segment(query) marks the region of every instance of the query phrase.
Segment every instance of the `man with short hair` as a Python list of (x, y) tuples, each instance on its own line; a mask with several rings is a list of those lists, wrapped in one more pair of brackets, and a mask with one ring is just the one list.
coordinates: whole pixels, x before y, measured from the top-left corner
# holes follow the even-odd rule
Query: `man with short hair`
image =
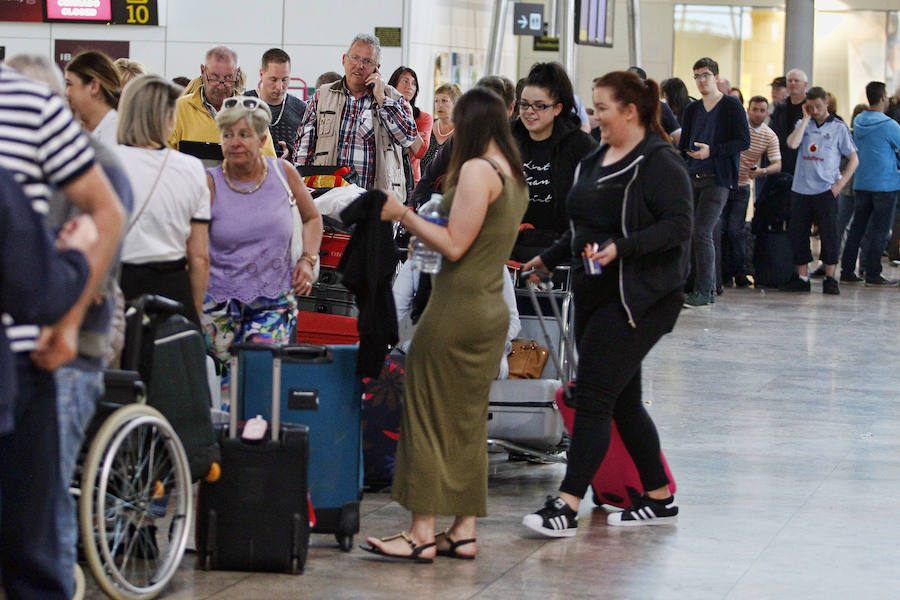
[(782, 101), (788, 96), (786, 76), (780, 76), (775, 78), (774, 78), (770, 85), (771, 89), (771, 101), (770, 106), (773, 110), (775, 105)]
[(713, 59), (707, 57), (699, 59), (693, 66), (694, 78), (702, 99), (693, 102), (684, 109), (679, 147), (688, 167), (694, 190), (694, 227), (692, 243), (694, 288), (685, 301), (686, 308), (713, 304), (716, 291), (716, 251), (713, 234), (730, 190), (738, 187), (739, 154), (750, 146), (750, 134), (745, 111), (738, 99), (723, 93), (717, 88), (718, 64)]
[(795, 125), (804, 117), (803, 105), (806, 99), (806, 92), (808, 85), (807, 75), (801, 69), (791, 69), (785, 77), (787, 96), (779, 103), (775, 104), (769, 124), (771, 128), (778, 136), (782, 158), (782, 171), (793, 175), (797, 158), (797, 150), (787, 145), (787, 139), (794, 129)]
[[(812, 259), (809, 237), (812, 223), (817, 223), (821, 244), (820, 258), (825, 265), (824, 294), (836, 295), (840, 293), (838, 282), (834, 277), (840, 244), (837, 222), (837, 197), (852, 176), (859, 163), (856, 146), (846, 124), (828, 113), (826, 93), (822, 87), (812, 87), (807, 93), (803, 108), (803, 116), (786, 140), (789, 147), (797, 150), (797, 160), (791, 191), (791, 214), (788, 231), (798, 275), (784, 286), (785, 291), (810, 292), (808, 264)], [(840, 172), (841, 156), (848, 158), (844, 173)]]
[[(191, 141), (221, 144), (221, 135), (215, 123), (215, 118), (225, 99), (236, 95), (235, 87), (239, 78), (238, 65), (238, 56), (233, 50), (225, 46), (217, 46), (207, 51), (205, 62), (200, 68), (201, 72), (200, 78), (193, 80), (185, 90), (185, 95), (177, 100), (175, 112), (175, 126), (167, 142), (170, 147), (178, 149), (180, 141)], [(271, 136), (267, 136), (262, 151), (267, 156), (276, 156)]]
[(379, 71), (381, 48), (377, 37), (367, 34), (358, 34), (342, 58), (345, 75), (340, 80), (317, 89), (300, 126), (294, 152), (295, 162), (300, 165), (337, 165), (354, 167), (360, 178), (359, 185), (367, 189), (375, 188), (395, 192), (402, 202), (407, 197), (402, 152), (416, 141), (417, 131), (411, 108), (402, 96), (392, 87), (386, 84)]
[[(750, 146), (740, 154), (739, 162), (738, 187), (731, 190), (722, 215), (722, 227), (727, 243), (727, 252), (723, 253), (724, 278), (726, 285), (733, 279), (736, 287), (747, 287), (750, 283), (744, 270), (746, 255), (745, 221), (750, 195), (750, 181), (758, 178), (777, 173), (781, 170), (781, 157), (777, 136), (765, 123), (768, 113), (768, 100), (762, 96), (754, 96), (749, 100), (747, 112), (750, 129)], [(765, 155), (768, 163), (765, 167), (760, 166), (760, 159)]]
[(898, 169), (898, 152), (900, 148), (900, 125), (884, 113), (888, 103), (885, 83), (873, 81), (866, 86), (866, 94), (869, 105), (868, 109), (860, 113), (853, 122), (853, 136), (858, 148), (860, 163), (854, 177), (855, 207), (852, 222), (841, 259), (841, 282), (857, 282), (861, 280), (854, 272), (861, 241), (865, 235), (866, 241), (860, 257), (860, 266), (865, 275), (865, 286), (888, 287), (896, 286), (897, 282), (886, 279), (882, 274), (881, 257), (890, 236), (900, 185), (900, 173)]
[(283, 49), (273, 48), (263, 54), (259, 73), (260, 79), (259, 93), (253, 89), (244, 94), (248, 96), (260, 97), (268, 104), (272, 115), (269, 131), (272, 141), (282, 158), (291, 159), (298, 128), (306, 110), (306, 103), (288, 92), (291, 75), (291, 61), (289, 56)]

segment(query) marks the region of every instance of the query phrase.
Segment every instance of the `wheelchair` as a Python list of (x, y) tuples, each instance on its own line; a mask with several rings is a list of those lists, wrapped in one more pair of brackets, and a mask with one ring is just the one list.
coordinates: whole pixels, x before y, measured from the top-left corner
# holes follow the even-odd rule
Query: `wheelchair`
[[(76, 485), (71, 490), (78, 500), (78, 517), (83, 558), (101, 589), (114, 600), (147, 600), (156, 596), (165, 588), (180, 566), (194, 521), (192, 483), (199, 479), (195, 448), (187, 448), (191, 434), (173, 427), (180, 417), (170, 405), (167, 416), (147, 403), (160, 379), (169, 383), (178, 381), (172, 373), (161, 368), (155, 376), (138, 363), (136, 348), (141, 346), (140, 336), (132, 336), (126, 329), (126, 349), (122, 365), (131, 371), (105, 371), (106, 392), (88, 428), (75, 473)], [(138, 300), (138, 321), (148, 322), (143, 311), (153, 311), (165, 318), (179, 312), (181, 305), (165, 298), (149, 296)], [(218, 456), (214, 456), (201, 465), (208, 481), (218, 477)]]

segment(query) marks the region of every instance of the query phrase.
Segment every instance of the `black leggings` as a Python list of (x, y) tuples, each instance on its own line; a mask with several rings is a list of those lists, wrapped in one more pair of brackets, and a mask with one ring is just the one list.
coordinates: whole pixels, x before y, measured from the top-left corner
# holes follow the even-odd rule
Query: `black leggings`
[(582, 498), (607, 452), (613, 419), (623, 441), (636, 466), (645, 490), (657, 489), (669, 483), (660, 455), (660, 446), (657, 431), (641, 400), (641, 361), (661, 337), (672, 330), (682, 306), (683, 295), (680, 289), (669, 294), (650, 307), (633, 328), (628, 324), (624, 310), (618, 301), (592, 302), (589, 294), (581, 293), (575, 288), (575, 334), (579, 355), (579, 362), (575, 395), (576, 411), (565, 477), (560, 487), (560, 491)]

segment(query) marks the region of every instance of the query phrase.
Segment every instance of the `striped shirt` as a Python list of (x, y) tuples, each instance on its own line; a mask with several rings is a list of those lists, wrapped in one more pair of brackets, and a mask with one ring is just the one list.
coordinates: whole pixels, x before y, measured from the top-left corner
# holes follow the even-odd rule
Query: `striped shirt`
[(750, 185), (749, 170), (753, 167), (758, 165), (763, 153), (767, 154), (769, 163), (782, 160), (777, 134), (769, 126), (764, 123), (757, 128), (750, 127), (750, 145), (748, 149), (740, 153), (740, 158), (738, 182), (738, 186), (746, 186)]
[[(341, 116), (339, 135), (336, 152), (338, 166), (354, 166), (360, 178), (359, 185), (367, 189), (374, 187), (376, 171), (375, 166), (376, 153), (374, 111), (393, 140), (404, 148), (414, 144), (417, 131), (411, 108), (407, 102), (386, 97), (379, 108), (371, 91), (360, 98), (354, 97), (344, 83), (345, 106)], [(314, 165), (317, 137), (317, 107), (320, 93), (324, 90), (320, 88), (315, 93), (307, 108), (306, 113), (298, 129), (298, 138), (295, 143), (294, 156), (298, 165)]]
[[(84, 133), (61, 98), (52, 93), (48, 87), (24, 77), (10, 68), (0, 65), (0, 165), (8, 169), (21, 185), (34, 210), (42, 214), (48, 213), (52, 185), (61, 188), (72, 182), (91, 168), (94, 163), (94, 154)], [(39, 329), (36, 325), (17, 325), (8, 327), (6, 333), (13, 352), (26, 352), (34, 349)], [(8, 315), (3, 315), (3, 324), (9, 326), (11, 321)]]
[(84, 133), (61, 98), (52, 93), (47, 86), (23, 77), (15, 71), (0, 65), (0, 164), (12, 172), (15, 178), (22, 186), (34, 209), (43, 215), (47, 213), (51, 192), (50, 186), (63, 187), (75, 180), (94, 165), (94, 154)]

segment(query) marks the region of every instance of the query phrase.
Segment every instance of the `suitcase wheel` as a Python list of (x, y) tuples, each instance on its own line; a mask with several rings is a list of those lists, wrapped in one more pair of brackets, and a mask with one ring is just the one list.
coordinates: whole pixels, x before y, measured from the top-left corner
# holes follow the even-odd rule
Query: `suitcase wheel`
[(345, 552), (350, 552), (353, 546), (353, 534), (348, 535), (337, 533), (335, 537), (339, 545), (341, 550)]
[(295, 575), (302, 573), (302, 567), (301, 569), (299, 558), (295, 556), (292, 559), (291, 564), (290, 573)]

